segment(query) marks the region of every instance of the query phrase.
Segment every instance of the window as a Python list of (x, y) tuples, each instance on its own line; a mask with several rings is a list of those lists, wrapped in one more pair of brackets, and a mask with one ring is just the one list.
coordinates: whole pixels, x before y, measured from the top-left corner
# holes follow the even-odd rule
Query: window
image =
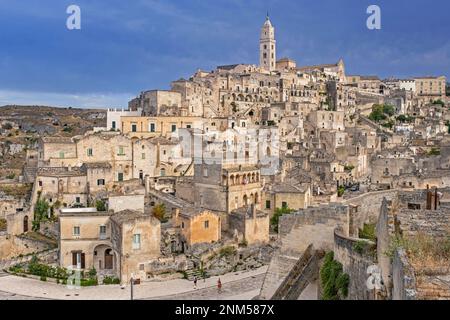
[(155, 124), (154, 123), (150, 123), (150, 132), (155, 132), (156, 130)]
[(203, 168), (203, 175), (204, 177), (208, 177), (208, 169), (207, 168)]
[(132, 132), (137, 132), (137, 125), (136, 124), (132, 124)]
[(65, 155), (63, 151), (60, 151), (59, 154), (59, 158), (64, 159), (65, 157)]
[(97, 185), (100, 186), (104, 186), (105, 184), (105, 179), (98, 179), (97, 181)]
[(270, 200), (266, 200), (266, 209), (270, 209), (271, 207), (271, 201)]
[(181, 224), (181, 228), (184, 229), (185, 225), (183, 221)]
[(147, 158), (145, 157), (145, 153), (142, 153), (141, 155), (141, 159), (145, 160), (143, 159)]
[(80, 197), (76, 197), (76, 203), (80, 204), (81, 202), (81, 201)]
[(99, 229), (100, 237), (102, 238), (103, 236), (103, 239), (106, 235), (106, 226), (100, 226)]
[(92, 148), (88, 148), (87, 151), (87, 155), (88, 157), (92, 157), (93, 155), (93, 149)]
[(207, 229), (209, 228), (209, 221), (208, 220), (204, 222), (204, 228)]
[(192, 127), (189, 123), (187, 126), (186, 124), (186, 128), (189, 129)]
[(123, 173), (118, 173), (118, 181), (121, 182), (125, 179), (124, 178)]
[(284, 209), (288, 208), (288, 206), (287, 202), (282, 202), (282, 208)]
[(139, 234), (134, 234), (133, 237), (133, 241), (132, 248), (135, 249), (140, 249), (141, 247), (141, 235)]
[(124, 147), (123, 146), (119, 146), (118, 155), (121, 156), (125, 155), (124, 151)]
[(39, 181), (38, 183), (41, 188), (43, 185), (42, 181)]
[(171, 127), (171, 131), (174, 132), (176, 131), (177, 127), (175, 124), (172, 124)]
[(79, 226), (75, 226), (74, 228), (73, 226), (73, 236), (80, 236), (80, 228)]
[(112, 121), (112, 129), (114, 129), (115, 131), (116, 127), (116, 121)]

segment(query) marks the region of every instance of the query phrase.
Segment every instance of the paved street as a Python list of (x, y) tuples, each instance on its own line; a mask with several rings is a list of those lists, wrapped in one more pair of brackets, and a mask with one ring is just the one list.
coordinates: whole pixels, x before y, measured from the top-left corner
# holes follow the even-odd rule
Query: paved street
[(258, 275), (238, 280), (229, 282), (223, 285), (220, 294), (219, 294), (217, 286), (208, 287), (202, 289), (201, 282), (200, 283), (199, 289), (185, 293), (177, 294), (169, 296), (157, 297), (151, 299), (176, 300), (213, 300), (236, 299), (250, 300), (258, 295), (264, 279), (264, 274)]
[[(162, 282), (146, 282), (141, 285), (134, 286), (134, 299), (184, 299), (188, 300), (197, 299), (237, 299), (248, 300), (258, 295), (267, 267), (263, 267), (256, 270), (245, 272), (230, 273), (220, 277), (223, 285), (220, 296), (217, 291), (217, 283), (218, 277), (211, 277), (205, 281), (201, 280), (198, 283), (198, 289), (194, 290), (192, 282), (182, 279), (173, 280)], [(118, 285), (89, 287), (85, 287), (80, 289), (70, 289), (62, 285), (25, 278), (8, 275), (0, 277), (0, 300), (41, 299), (91, 300), (125, 300), (130, 299), (130, 287), (122, 288)]]

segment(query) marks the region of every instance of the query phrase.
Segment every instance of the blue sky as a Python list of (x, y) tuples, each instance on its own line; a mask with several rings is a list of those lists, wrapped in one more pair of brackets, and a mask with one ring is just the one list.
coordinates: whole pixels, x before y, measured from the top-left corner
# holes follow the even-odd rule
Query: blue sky
[[(336, 62), (341, 57), (345, 60), (348, 74), (376, 74), (382, 77), (394, 76), (403, 77), (419, 75), (450, 75), (450, 2), (446, 0), (315, 0), (110, 0), (106, 1), (94, 0), (0, 0), (0, 105), (12, 103), (84, 107), (125, 107), (130, 98), (147, 89), (168, 89), (172, 80), (190, 76), (198, 68), (211, 70), (217, 65), (239, 63), (258, 63), (258, 41), (260, 29), (268, 10), (276, 30), (278, 57), (289, 56), (302, 65)], [(373, 31), (366, 29), (366, 9), (371, 4), (380, 5), (382, 15), (382, 30)], [(68, 31), (66, 27), (66, 8), (73, 3), (81, 7), (81, 30)]]

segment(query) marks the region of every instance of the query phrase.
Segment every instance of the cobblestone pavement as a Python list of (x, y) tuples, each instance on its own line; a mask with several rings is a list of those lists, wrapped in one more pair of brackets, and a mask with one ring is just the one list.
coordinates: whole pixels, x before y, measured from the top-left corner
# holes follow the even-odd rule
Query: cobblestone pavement
[[(264, 274), (253, 276), (223, 284), (220, 295), (218, 292), (218, 288), (215, 286), (195, 290), (190, 292), (166, 296), (150, 298), (156, 300), (223, 300), (229, 298), (237, 299), (242, 298), (251, 299), (258, 295), (264, 279)], [(198, 282), (201, 286), (201, 281)]]
[(32, 297), (25, 296), (21, 295), (17, 295), (17, 294), (0, 291), (0, 300), (48, 300), (48, 299)]
[[(160, 282), (145, 282), (141, 285), (135, 286), (134, 291), (134, 297), (136, 300), (145, 299), (158, 299), (162, 300), (167, 299), (222, 299), (250, 300), (258, 295), (267, 267), (262, 268), (250, 271), (229, 273), (220, 277), (223, 285), (220, 296), (217, 291), (217, 283), (218, 277), (212, 277), (198, 282), (198, 289), (193, 289), (193, 282), (181, 279), (171, 280)], [(9, 275), (2, 274), (0, 277), (0, 300), (39, 299), (90, 300), (126, 300), (130, 299), (130, 286), (123, 288), (119, 285), (88, 287), (84, 287), (77, 290), (71, 290), (65, 286), (37, 280)]]

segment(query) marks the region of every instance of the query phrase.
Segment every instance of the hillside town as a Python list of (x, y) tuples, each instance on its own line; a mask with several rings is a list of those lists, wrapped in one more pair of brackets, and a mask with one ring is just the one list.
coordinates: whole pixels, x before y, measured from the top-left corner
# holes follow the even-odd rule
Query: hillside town
[(0, 294), (9, 284), (20, 280), (22, 291), (16, 294), (27, 296), (25, 281), (38, 280), (42, 285), (67, 286), (76, 273), (81, 287), (123, 288), (175, 281), (197, 282), (227, 278), (231, 275), (262, 270), (254, 280), (250, 299), (275, 300), (321, 299), (328, 300), (431, 300), (450, 299), (450, 107), (449, 86), (445, 76), (416, 75), (406, 79), (347, 74), (343, 58), (323, 65), (303, 66), (288, 57), (278, 57), (275, 28), (268, 15), (259, 33), (259, 65), (240, 63), (218, 66), (212, 71), (198, 70), (188, 79), (181, 78), (170, 83), (170, 90), (155, 89), (139, 92), (124, 108), (101, 110), (69, 110), (63, 115), (45, 109), (43, 120), (32, 125), (16, 115), (0, 114)]

